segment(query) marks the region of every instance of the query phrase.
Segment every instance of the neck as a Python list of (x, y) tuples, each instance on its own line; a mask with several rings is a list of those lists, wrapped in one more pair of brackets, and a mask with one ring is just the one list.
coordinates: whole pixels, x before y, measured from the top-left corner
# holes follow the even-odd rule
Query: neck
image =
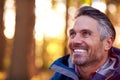
[(75, 65), (75, 69), (79, 76), (83, 78), (85, 80), (89, 80), (91, 76), (93, 76), (98, 69), (107, 61), (107, 57), (106, 59), (101, 60), (103, 61), (92, 63), (94, 64), (83, 66)]
[(75, 69), (76, 67), (76, 71), (80, 77), (81, 77), (85, 80), (89, 80), (92, 75), (96, 72), (97, 68), (89, 67), (91, 66), (85, 67), (77, 66), (76, 64)]

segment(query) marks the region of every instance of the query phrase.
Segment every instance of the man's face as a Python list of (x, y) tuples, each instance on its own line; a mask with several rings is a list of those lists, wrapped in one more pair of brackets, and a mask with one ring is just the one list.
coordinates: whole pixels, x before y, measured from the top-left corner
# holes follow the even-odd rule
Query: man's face
[(68, 45), (70, 50), (70, 54), (72, 59), (72, 62), (77, 65), (87, 65), (92, 64), (92, 63), (101, 61), (104, 57), (105, 53), (104, 46), (104, 40), (102, 41), (100, 41), (100, 34), (98, 30), (97, 31), (98, 22), (94, 19), (90, 17), (86, 16), (81, 16), (77, 18), (75, 23), (72, 29), (71, 28), (69, 32), (70, 38), (68, 42)]

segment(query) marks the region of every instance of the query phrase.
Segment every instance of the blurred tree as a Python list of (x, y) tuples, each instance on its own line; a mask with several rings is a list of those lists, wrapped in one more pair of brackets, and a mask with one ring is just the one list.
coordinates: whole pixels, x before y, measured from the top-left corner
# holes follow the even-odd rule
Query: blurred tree
[(68, 23), (69, 15), (68, 17), (69, 13), (68, 15), (69, 2), (71, 0), (66, 0), (65, 5), (66, 3), (66, 20), (65, 33), (65, 38), (64, 45), (65, 43), (64, 52), (65, 56), (68, 52), (67, 45), (68, 39), (67, 35), (68, 36), (67, 34), (67, 30), (69, 26), (68, 27)]
[(5, 52), (4, 54), (5, 51), (5, 48), (6, 42), (4, 34), (4, 25), (3, 18), (4, 6), (5, 0), (0, 0), (0, 71), (3, 71), (4, 67), (4, 62), (3, 61)]
[[(120, 24), (119, 20), (120, 22), (120, 16), (119, 18), (120, 14), (120, 0), (106, 0), (106, 2), (107, 8), (106, 13), (109, 17), (114, 25), (115, 26), (119, 24)], [(111, 4), (112, 6), (110, 9)], [(112, 10), (112, 14), (111, 12)], [(112, 8), (112, 9), (111, 10), (111, 8)], [(114, 9), (114, 10), (113, 11), (113, 9)]]
[(82, 0), (82, 4), (87, 4), (91, 5), (92, 0)]
[(29, 71), (30, 61), (29, 62), (30, 58), (32, 63), (33, 62), (31, 56), (32, 53), (34, 56), (33, 48), (34, 50), (33, 46), (34, 48), (33, 44), (34, 45), (33, 33), (35, 21), (35, 16), (34, 12), (35, 4), (35, 0), (15, 0), (16, 2), (16, 27), (14, 40), (13, 47), (13, 51), (11, 57), (11, 62), (7, 78), (7, 80), (30, 80), (30, 75)]
[(80, 8), (81, 0), (68, 0), (69, 2), (68, 3), (68, 7), (73, 6), (78, 8), (79, 6)]

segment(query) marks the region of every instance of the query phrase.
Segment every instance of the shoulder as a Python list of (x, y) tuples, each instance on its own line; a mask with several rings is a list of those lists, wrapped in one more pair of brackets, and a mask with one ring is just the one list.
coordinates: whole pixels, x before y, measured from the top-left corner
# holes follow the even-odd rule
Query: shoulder
[(49, 79), (52, 80), (74, 80), (70, 78), (57, 72), (53, 73), (55, 74)]
[(112, 47), (111, 50), (112, 53), (115, 54), (120, 55), (120, 49), (115, 47)]
[(68, 66), (68, 60), (70, 55), (66, 55), (64, 56), (59, 58), (53, 62), (51, 66), (54, 64), (59, 65), (63, 64), (64, 65)]
[(67, 56), (64, 56), (54, 61), (50, 67), (50, 69), (54, 70), (55, 71), (53, 75), (50, 80), (73, 80), (73, 79), (69, 77), (69, 73), (75, 73), (74, 70), (69, 67), (69, 61), (70, 55), (65, 55)]

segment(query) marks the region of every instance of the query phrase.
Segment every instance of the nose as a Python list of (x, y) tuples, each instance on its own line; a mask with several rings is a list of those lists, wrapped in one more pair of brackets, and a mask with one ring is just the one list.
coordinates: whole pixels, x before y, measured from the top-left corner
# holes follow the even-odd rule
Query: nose
[(71, 39), (71, 42), (74, 43), (79, 43), (79, 44), (83, 43), (83, 38), (79, 36), (81, 35), (77, 34), (76, 34), (74, 38)]

